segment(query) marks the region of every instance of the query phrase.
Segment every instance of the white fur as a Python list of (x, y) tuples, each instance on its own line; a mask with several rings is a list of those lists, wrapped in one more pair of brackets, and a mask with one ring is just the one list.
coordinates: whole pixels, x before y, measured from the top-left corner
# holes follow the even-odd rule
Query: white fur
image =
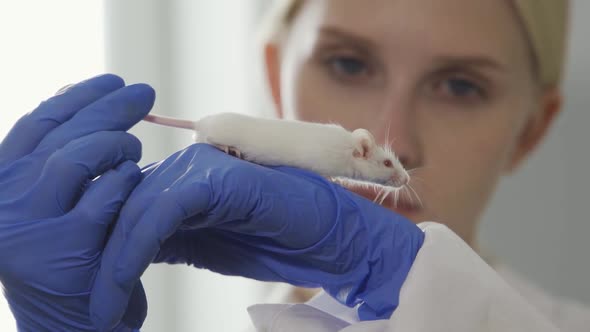
[[(161, 117), (156, 115), (150, 115), (144, 120), (164, 125), (195, 130), (195, 142), (232, 147), (240, 151), (243, 159), (262, 165), (286, 165), (306, 169), (327, 177), (343, 177), (376, 183), (397, 186), (400, 179), (405, 183), (409, 176), (394, 153), (373, 143), (368, 158), (353, 157), (353, 151), (359, 147), (359, 140), (350, 132), (338, 125), (279, 119), (261, 118), (235, 113), (221, 113), (207, 116), (195, 122)], [(393, 164), (393, 168), (387, 168), (382, 162), (389, 158)]]

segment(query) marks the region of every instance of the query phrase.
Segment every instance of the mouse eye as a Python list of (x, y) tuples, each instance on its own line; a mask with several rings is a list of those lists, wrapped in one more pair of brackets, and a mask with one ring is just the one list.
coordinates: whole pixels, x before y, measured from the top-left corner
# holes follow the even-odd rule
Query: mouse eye
[(387, 159), (386, 160), (385, 159), (383, 163), (386, 167), (390, 167), (389, 168), (393, 166), (393, 164), (391, 160)]

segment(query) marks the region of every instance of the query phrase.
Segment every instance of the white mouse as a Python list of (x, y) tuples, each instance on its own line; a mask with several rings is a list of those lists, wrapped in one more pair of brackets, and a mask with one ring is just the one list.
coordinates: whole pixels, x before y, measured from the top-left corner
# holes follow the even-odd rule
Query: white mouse
[(272, 166), (291, 166), (310, 170), (328, 178), (339, 177), (379, 184), (384, 186), (398, 188), (408, 184), (410, 176), (391, 149), (377, 145), (372, 134), (367, 130), (361, 128), (351, 132), (339, 125), (280, 119), (261, 118), (243, 114), (226, 112), (206, 116), (196, 121), (190, 121), (149, 114), (143, 120), (162, 125), (193, 130), (195, 142), (211, 144), (224, 151), (242, 159), (258, 164)]

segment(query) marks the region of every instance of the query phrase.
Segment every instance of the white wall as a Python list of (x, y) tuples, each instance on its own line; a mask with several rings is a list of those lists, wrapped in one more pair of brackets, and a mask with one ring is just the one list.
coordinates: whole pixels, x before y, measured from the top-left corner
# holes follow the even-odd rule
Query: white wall
[[(32, 110), (43, 100), (49, 97), (66, 84), (77, 82), (102, 72), (104, 66), (102, 1), (56, 0), (49, 1), (29, 0), (9, 1), (1, 0), (0, 5), (0, 139), (4, 136), (20, 116)], [(4, 296), (0, 296), (0, 331), (16, 331), (13, 316), (7, 306)]]
[(481, 228), (481, 241), (490, 251), (512, 265), (514, 269), (529, 277), (556, 294), (570, 297), (590, 304), (590, 240), (590, 216), (588, 207), (590, 203), (590, 133), (588, 129), (590, 125), (590, 47), (588, 41), (590, 0), (574, 0), (571, 48), (569, 54), (565, 84), (566, 98), (565, 109), (548, 138), (523, 170), (505, 181), (488, 210)]

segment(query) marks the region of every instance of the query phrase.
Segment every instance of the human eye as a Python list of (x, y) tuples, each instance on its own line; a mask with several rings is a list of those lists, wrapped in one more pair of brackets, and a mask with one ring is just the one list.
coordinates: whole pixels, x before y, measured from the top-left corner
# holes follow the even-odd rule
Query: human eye
[(437, 96), (445, 100), (452, 102), (468, 103), (471, 102), (485, 101), (488, 95), (484, 84), (479, 83), (477, 80), (466, 77), (454, 75), (444, 77), (437, 81), (434, 88)]
[(366, 73), (367, 67), (365, 63), (361, 60), (357, 58), (350, 56), (335, 56), (327, 59), (326, 63), (334, 73), (343, 76), (357, 76)]
[(322, 64), (325, 69), (331, 77), (342, 83), (360, 83), (370, 78), (372, 74), (368, 61), (361, 57), (361, 56), (349, 54), (335, 54), (324, 57)]
[(458, 97), (468, 97), (474, 95), (481, 95), (482, 93), (480, 88), (474, 83), (466, 79), (461, 79), (453, 78), (446, 81), (446, 89), (450, 95)]

